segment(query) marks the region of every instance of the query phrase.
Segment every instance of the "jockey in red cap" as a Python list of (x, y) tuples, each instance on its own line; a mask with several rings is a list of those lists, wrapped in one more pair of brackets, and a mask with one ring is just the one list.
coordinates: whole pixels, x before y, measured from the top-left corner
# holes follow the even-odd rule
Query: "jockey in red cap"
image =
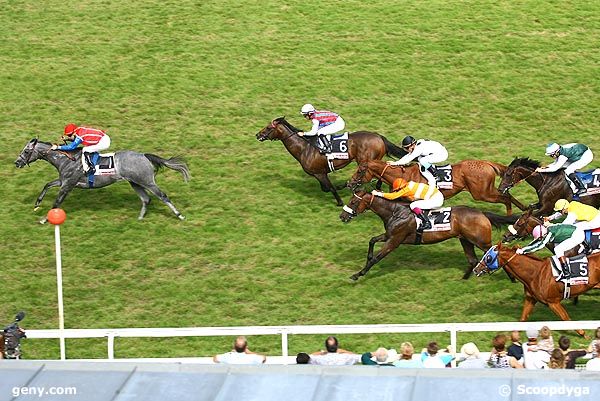
[(82, 164), (84, 172), (95, 169), (90, 156), (91, 153), (108, 149), (111, 143), (110, 138), (104, 131), (98, 129), (86, 127), (79, 127), (72, 123), (65, 126), (64, 133), (66, 136), (73, 140), (70, 144), (60, 146), (56, 145), (52, 145), (52, 150), (74, 150), (78, 145), (82, 144)]

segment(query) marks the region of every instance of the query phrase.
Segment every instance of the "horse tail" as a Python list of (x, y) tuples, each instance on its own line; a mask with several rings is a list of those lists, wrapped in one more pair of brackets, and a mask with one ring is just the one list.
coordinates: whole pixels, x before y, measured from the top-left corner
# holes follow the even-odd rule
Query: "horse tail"
[(502, 177), (506, 171), (507, 170), (507, 166), (504, 165), (499, 163), (488, 161), (487, 160), (487, 164), (491, 166), (494, 171), (496, 175)]
[(191, 177), (189, 170), (186, 163), (182, 158), (178, 157), (174, 157), (167, 159), (161, 157), (150, 153), (145, 153), (144, 155), (154, 166), (157, 171), (162, 167), (166, 167), (174, 170), (179, 172), (183, 175), (184, 181), (188, 182)]
[(401, 158), (408, 153), (408, 152), (389, 141), (385, 136), (381, 135), (380, 136), (384, 143), (386, 152), (387, 155), (399, 158)]
[(503, 225), (507, 225), (514, 224), (518, 219), (522, 215), (512, 215), (510, 216), (498, 215), (494, 213), (483, 211), (483, 213), (488, 219), (494, 227), (498, 228), (502, 228)]

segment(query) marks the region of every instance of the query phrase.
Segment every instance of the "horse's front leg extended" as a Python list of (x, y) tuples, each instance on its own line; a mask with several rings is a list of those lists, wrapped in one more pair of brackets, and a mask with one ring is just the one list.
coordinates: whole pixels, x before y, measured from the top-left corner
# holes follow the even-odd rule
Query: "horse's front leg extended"
[(343, 206), (344, 204), (336, 189), (332, 183), (331, 182), (327, 174), (315, 174), (314, 177), (318, 179), (321, 185), (321, 189), (325, 192), (331, 192), (335, 198), (337, 202), (337, 206)]
[[(53, 208), (59, 208), (62, 203), (66, 197), (75, 186), (76, 182), (75, 183), (71, 183), (63, 184), (60, 189), (56, 199), (55, 200), (53, 206)], [(47, 217), (45, 216), (39, 221), (41, 225), (47, 222)]]
[(385, 257), (391, 252), (398, 247), (400, 243), (402, 243), (403, 238), (398, 238), (390, 237), (376, 256), (368, 260), (364, 268), (350, 277), (353, 280), (357, 280), (360, 276), (364, 276), (373, 266)]
[(56, 179), (47, 183), (42, 190), (39, 195), (34, 206), (34, 211), (38, 211), (39, 207), (49, 188), (59, 186), (61, 185), (61, 181), (60, 179)]
[(373, 252), (375, 243), (380, 242), (386, 241), (387, 239), (387, 235), (388, 234), (384, 233), (382, 234), (371, 238), (369, 242), (369, 246), (367, 258), (367, 262), (373, 258)]
[(520, 319), (520, 321), (527, 321), (534, 307), (537, 302), (537, 300), (526, 291), (525, 296), (522, 313)]

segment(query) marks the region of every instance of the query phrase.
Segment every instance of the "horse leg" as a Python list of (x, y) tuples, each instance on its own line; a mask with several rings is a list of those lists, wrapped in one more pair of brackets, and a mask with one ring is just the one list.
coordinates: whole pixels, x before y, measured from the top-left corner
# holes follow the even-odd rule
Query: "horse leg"
[(343, 206), (344, 204), (337, 191), (331, 182), (327, 174), (315, 174), (314, 177), (319, 181), (321, 185), (321, 189), (325, 192), (331, 192), (334, 196), (337, 202), (337, 206)]
[(176, 216), (181, 220), (185, 220), (185, 218), (176, 208), (172, 203), (168, 197), (155, 183), (151, 183), (143, 187), (156, 196), (169, 207)]
[(463, 279), (468, 279), (470, 276), (474, 267), (477, 265), (478, 261), (475, 254), (474, 249), (474, 244), (470, 242), (464, 238), (460, 237), (459, 239), (466, 257), (468, 261), (469, 265), (462, 278)]
[[(74, 187), (76, 183), (63, 183), (53, 204), (52, 208), (59, 208), (62, 203), (66, 197)], [(47, 217), (45, 216), (38, 222), (41, 224), (45, 224), (47, 221)]]
[(519, 201), (510, 194), (508, 194), (508, 195), (510, 199), (511, 203), (518, 207), (521, 211), (525, 211), (527, 208), (527, 206), (526, 206)]
[[(570, 317), (565, 309), (561, 304), (560, 301), (558, 302), (548, 303), (549, 308), (559, 317), (562, 319), (560, 320), (566, 321), (571, 320)], [(585, 331), (581, 329), (576, 329), (578, 330), (575, 330), (580, 336), (585, 337)]]
[(59, 186), (61, 185), (61, 181), (60, 179), (56, 179), (47, 183), (42, 190), (37, 199), (34, 206), (34, 211), (38, 211), (39, 207), (49, 188)]
[(534, 307), (537, 302), (537, 300), (533, 297), (526, 291), (525, 296), (522, 313), (520, 319), (520, 321), (524, 321), (528, 320), (529, 316), (531, 313)]
[(130, 181), (129, 183), (133, 189), (137, 194), (142, 202), (142, 206), (138, 217), (138, 220), (142, 220), (144, 217), (146, 213), (147, 209), (147, 207), (151, 201), (151, 198), (143, 187), (135, 183)]
[(369, 242), (369, 248), (367, 258), (367, 262), (373, 258), (373, 252), (375, 243), (385, 241), (387, 238), (387, 234), (385, 233), (378, 236), (372, 237)]
[(356, 281), (360, 276), (364, 276), (373, 266), (385, 257), (392, 251), (397, 248), (406, 236), (405, 234), (401, 239), (396, 238), (392, 237), (388, 239), (376, 256), (368, 260), (364, 268), (350, 277), (351, 279)]

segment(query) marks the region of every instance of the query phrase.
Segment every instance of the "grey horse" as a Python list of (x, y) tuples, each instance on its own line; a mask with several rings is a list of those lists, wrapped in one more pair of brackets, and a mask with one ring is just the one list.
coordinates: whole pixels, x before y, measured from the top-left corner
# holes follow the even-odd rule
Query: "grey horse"
[[(166, 159), (148, 153), (144, 154), (132, 151), (118, 151), (114, 153), (115, 175), (99, 175), (95, 177), (93, 189), (110, 185), (120, 180), (128, 181), (141, 200), (142, 206), (138, 217), (139, 221), (145, 216), (150, 199), (148, 191), (155, 195), (168, 206), (179, 219), (184, 220), (185, 218), (175, 207), (164, 192), (157, 185), (155, 181), (156, 171), (162, 167), (167, 167), (181, 173), (185, 181), (189, 180), (190, 174), (187, 166), (184, 161), (177, 157)], [(45, 160), (51, 164), (58, 170), (59, 178), (49, 182), (43, 188), (36, 201), (34, 210), (37, 210), (49, 188), (59, 186), (59, 191), (52, 208), (58, 208), (72, 189), (77, 188), (90, 189), (87, 178), (82, 166), (80, 150), (69, 152), (51, 150), (51, 144), (34, 138), (27, 143), (15, 161), (15, 167), (20, 168), (39, 159)], [(43, 225), (46, 221), (46, 216), (40, 221)]]

